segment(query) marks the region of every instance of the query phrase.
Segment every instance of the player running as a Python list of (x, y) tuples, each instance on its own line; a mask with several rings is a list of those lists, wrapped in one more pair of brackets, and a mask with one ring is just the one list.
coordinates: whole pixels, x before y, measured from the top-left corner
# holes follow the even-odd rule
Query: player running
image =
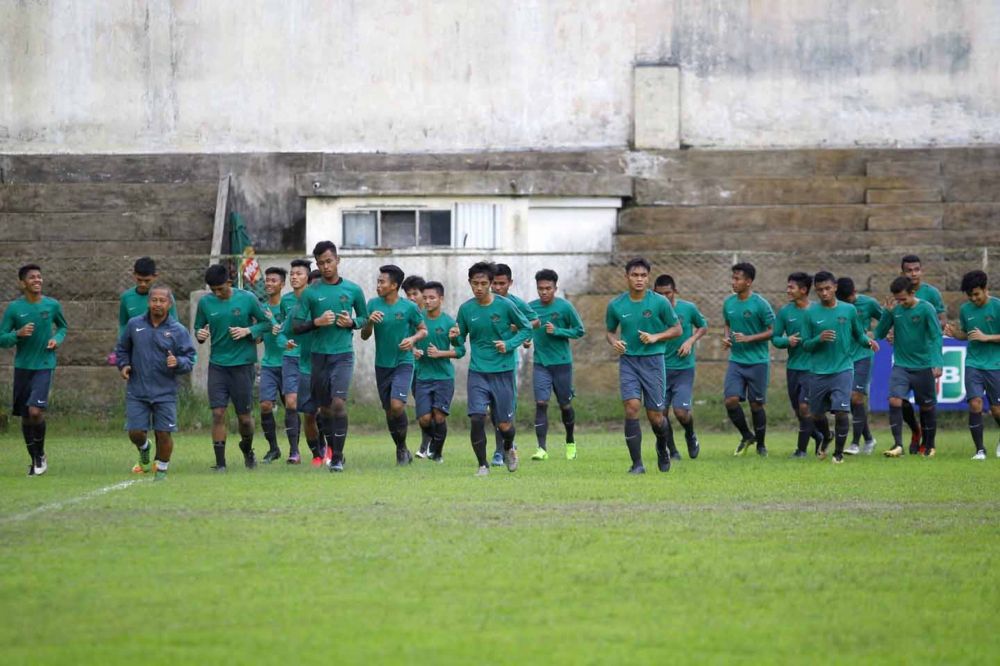
[[(866, 403), (870, 386), (872, 365), (874, 357), (872, 348), (859, 344), (855, 349), (854, 358), (854, 383), (851, 396), (853, 429), (852, 442), (844, 451), (849, 455), (865, 454), (870, 455), (874, 450), (876, 441), (870, 430)], [(837, 299), (854, 305), (860, 322), (865, 332), (869, 331), (873, 321), (879, 321), (882, 316), (882, 309), (877, 300), (869, 296), (857, 293), (853, 280), (849, 277), (842, 277), (837, 279)], [(859, 448), (860, 440), (864, 437), (864, 448)]]
[(282, 332), (285, 342), (285, 347), (282, 357), (281, 382), (285, 405), (285, 429), (289, 444), (289, 454), (286, 464), (301, 464), (299, 446), (301, 423), (298, 407), (300, 388), (300, 348), (293, 338), (294, 334), (288, 322), (292, 312), (296, 309), (303, 293), (308, 285), (311, 265), (308, 260), (296, 259), (291, 262), (288, 277), (292, 290), (284, 295), (281, 300), (282, 322)]
[[(135, 286), (122, 293), (119, 300), (118, 337), (124, 332), (126, 324), (132, 317), (144, 315), (148, 310), (148, 303), (150, 287), (159, 279), (155, 262), (151, 257), (141, 257), (134, 262), (133, 275)], [(179, 320), (174, 301), (172, 299), (169, 310), (169, 315), (175, 319)]]
[(287, 314), (287, 303), (281, 295), (287, 276), (285, 269), (271, 266), (266, 269), (264, 286), (267, 300), (263, 306), (270, 312), (272, 327), (263, 337), (264, 351), (261, 361), (259, 394), (262, 430), (270, 448), (263, 458), (263, 463), (270, 463), (281, 458), (282, 454), (277, 442), (276, 421), (274, 413), (275, 406), (279, 401), (284, 402), (285, 390), (283, 381), (284, 355), (287, 350), (287, 339), (282, 332), (282, 324)]

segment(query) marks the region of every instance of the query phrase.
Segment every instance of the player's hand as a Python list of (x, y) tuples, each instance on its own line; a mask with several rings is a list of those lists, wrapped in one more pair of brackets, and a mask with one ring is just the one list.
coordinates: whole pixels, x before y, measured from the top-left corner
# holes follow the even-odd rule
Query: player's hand
[(403, 351), (406, 351), (412, 349), (414, 344), (414, 341), (412, 337), (406, 337), (399, 343), (398, 348)]
[(430, 358), (438, 358), (442, 357), (442, 353), (434, 344), (429, 344), (426, 351), (426, 355)]
[(384, 312), (375, 310), (369, 316), (369, 321), (373, 323), (373, 324), (377, 324), (382, 322), (384, 318)]
[(886, 336), (886, 340), (891, 344), (894, 344), (894, 336), (895, 330), (894, 328), (890, 330)]
[(979, 328), (974, 328), (968, 335), (968, 340), (973, 341), (986, 341), (986, 336)]
[(131, 369), (131, 365), (125, 365), (120, 370), (120, 375), (124, 380), (128, 380), (130, 377)]
[(640, 341), (644, 344), (653, 344), (656, 342), (655, 337), (653, 334), (639, 330), (639, 337)]
[(627, 347), (627, 343), (623, 340), (619, 338), (612, 344), (613, 349), (620, 355), (625, 354)]
[(748, 336), (742, 333), (738, 332), (734, 332), (732, 335), (732, 342), (737, 343), (743, 343), (747, 342)]
[(338, 327), (350, 329), (354, 329), (354, 322), (347, 310), (343, 310), (336, 315), (335, 323)]
[(230, 327), (229, 332), (231, 339), (235, 340), (239, 340), (248, 336), (251, 335), (251, 330), (247, 327)]
[(523, 341), (522, 346), (527, 349), (528, 349), (532, 347), (532, 342), (534, 342), (530, 339)]
[(298, 347), (297, 343), (293, 340), (288, 340), (286, 343), (286, 350), (290, 350), (289, 351), (293, 350)]
[(172, 369), (177, 367), (178, 363), (177, 358), (173, 355), (172, 351), (168, 351), (166, 359), (166, 366)]
[(209, 338), (210, 334), (210, 330), (207, 324), (203, 328), (196, 330), (196, 339), (200, 342), (204, 342)]
[(279, 324), (274, 324), (272, 327), (271, 332), (273, 336), (275, 336), (279, 335), (283, 327)]
[(31, 322), (17, 330), (16, 337), (29, 337), (33, 334), (35, 327), (35, 323)]
[(555, 328), (554, 324), (552, 322), (548, 322), (545, 326), (545, 330), (547, 334), (554, 334)]
[(460, 327), (456, 324), (450, 328), (448, 334), (450, 339), (454, 340), (459, 338), (460, 334)]
[(47, 342), (46, 349), (52, 351), (50, 350), (55, 350), (58, 346), (58, 342), (53, 338)]
[(799, 333), (795, 333), (787, 337), (788, 341), (789, 347), (793, 348), (797, 346), (801, 341), (801, 337)]
[(722, 345), (724, 349), (731, 349), (733, 344), (732, 339), (728, 336), (722, 336)]
[(337, 321), (337, 317), (331, 310), (327, 310), (319, 317), (315, 318), (313, 322), (316, 327), (324, 327), (332, 325)]
[(682, 358), (688, 356), (691, 352), (694, 343), (692, 338), (688, 338), (688, 339), (684, 341), (678, 349), (677, 356)]
[(878, 343), (875, 339), (870, 339), (869, 344), (870, 347), (873, 352), (877, 352), (879, 351), (880, 347)]
[(426, 353), (424, 351), (416, 347), (413, 351), (413, 355), (415, 359), (419, 359), (423, 357)]
[(935, 379), (939, 379), (942, 375), (942, 368), (940, 367), (935, 367), (937, 368), (933, 368), (932, 372)]
[(888, 296), (882, 305), (883, 309), (887, 311), (890, 311), (895, 308), (897, 304), (898, 304), (894, 296)]
[(515, 324), (510, 324), (509, 328), (512, 333), (516, 333), (519, 329), (518, 328)]
[(495, 348), (499, 353), (503, 354), (507, 353), (507, 348), (505, 340), (495, 340), (494, 343)]
[(826, 329), (821, 332), (820, 337), (821, 340), (831, 342), (836, 340), (837, 336), (835, 331), (831, 329)]

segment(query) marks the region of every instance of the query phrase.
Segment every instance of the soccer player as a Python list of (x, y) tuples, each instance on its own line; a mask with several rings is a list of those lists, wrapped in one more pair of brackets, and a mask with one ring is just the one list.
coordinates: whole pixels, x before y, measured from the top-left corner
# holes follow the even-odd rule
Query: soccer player
[(668, 273), (656, 277), (653, 290), (669, 300), (682, 327), (681, 335), (666, 341), (664, 359), (666, 368), (664, 414), (667, 433), (667, 445), (671, 459), (680, 460), (681, 456), (675, 445), (672, 426), (668, 417), (671, 406), (675, 416), (684, 429), (689, 458), (694, 459), (699, 455), (700, 447), (694, 428), (692, 409), (693, 383), (695, 376), (695, 345), (707, 332), (707, 321), (694, 303), (678, 298), (675, 280)]
[[(509, 291), (513, 284), (512, 271), (509, 265), (502, 263), (495, 264), (496, 273), (492, 287), (494, 293), (512, 301), (520, 312), (527, 318), (533, 328), (539, 325), (538, 317), (524, 300)], [(504, 465), (503, 437), (497, 423), (496, 417), (491, 413), (491, 418), (495, 434), (495, 450), (492, 462), (494, 466)], [(513, 352), (515, 385), (515, 408), (517, 399), (516, 388), (518, 356), (516, 348)], [(526, 348), (530, 348), (532, 344), (531, 336), (522, 344)]]
[(293, 334), (290, 327), (286, 325), (291, 313), (298, 304), (302, 293), (308, 284), (310, 271), (310, 261), (302, 259), (296, 259), (291, 262), (288, 278), (292, 290), (282, 296), (280, 305), (282, 328), (281, 332), (284, 342), (281, 371), (281, 392), (284, 396), (285, 414), (284, 422), (286, 435), (289, 443), (289, 455), (286, 464), (300, 464), (301, 460), (299, 449), (301, 425), (298, 410), (300, 348), (292, 338)]
[(312, 359), (311, 396), (320, 409), (320, 426), (332, 449), (329, 468), (333, 472), (342, 472), (344, 468), (343, 454), (348, 430), (348, 419), (346, 404), (354, 367), (353, 332), (365, 326), (368, 316), (364, 294), (361, 287), (339, 275), (339, 258), (335, 244), (329, 241), (320, 241), (314, 248), (313, 255), (323, 278), (303, 291), (301, 306), (310, 321), (293, 328), (297, 334), (314, 330), (311, 342)]
[[(403, 280), (402, 291), (410, 301), (417, 305), (422, 314), (425, 310), (425, 305), (423, 292), (426, 282), (422, 276), (409, 275)], [(415, 455), (419, 458), (427, 458), (432, 437), (432, 425), (429, 420), (426, 426), (420, 424), (419, 414), (418, 416), (418, 424), (421, 428), (421, 443), (419, 448)], [(415, 356), (415, 362), (414, 383), (411, 388), (415, 396), (416, 374), (416, 369), (417, 365)]]
[[(725, 300), (723, 307), (724, 330), (722, 345), (731, 351), (724, 383), (725, 404), (729, 418), (740, 433), (741, 440), (735, 451), (735, 455), (742, 455), (755, 443), (758, 456), (766, 456), (766, 416), (765, 407), (769, 377), (769, 342), (773, 332), (774, 313), (767, 301), (751, 290), (757, 272), (751, 263), (743, 262), (732, 266), (732, 289), (734, 293)], [(754, 431), (748, 428), (741, 404), (745, 400), (749, 400)]]
[[(922, 263), (918, 256), (910, 254), (901, 258), (901, 275), (909, 278), (914, 286), (916, 298), (929, 303), (933, 306), (938, 316), (939, 322), (942, 326), (946, 323), (945, 315), (946, 309), (939, 291), (936, 287), (923, 281)], [(926, 442), (922, 436), (923, 424), (918, 424), (910, 400), (904, 400), (903, 405), (903, 417), (911, 432), (910, 454), (925, 453)], [(893, 341), (891, 335), (889, 341)]]
[(208, 267), (204, 278), (211, 292), (202, 297), (197, 307), (194, 325), (196, 338), (200, 345), (211, 338), (208, 378), (208, 392), (212, 416), (212, 437), (216, 463), (212, 469), (218, 472), (226, 472), (226, 409), (231, 401), (238, 418), (238, 430), (241, 437), (240, 446), (247, 469), (256, 468), (256, 458), (253, 448), (254, 424), (252, 416), (254, 373), (257, 356), (255, 340), (271, 329), (272, 324), (269, 314), (251, 292), (234, 288), (227, 268), (219, 263)]
[(413, 352), (415, 360), (415, 377), (414, 398), (418, 422), (423, 432), (431, 434), (429, 448), (425, 455), (428, 459), (441, 463), (443, 448), (447, 435), (447, 421), (454, 393), (454, 368), (451, 360), (465, 356), (465, 346), (459, 342), (453, 345), (449, 337), (449, 332), (455, 324), (455, 320), (441, 309), (445, 287), (439, 282), (431, 281), (424, 284), (422, 299), (425, 305), (424, 320), (428, 333), (424, 339), (418, 342)]
[[(855, 348), (854, 361), (854, 384), (851, 395), (853, 428), (852, 443), (845, 450), (845, 454), (854, 455), (861, 453), (869, 456), (874, 450), (876, 441), (870, 430), (866, 403), (870, 384), (874, 351), (869, 347), (860, 345)], [(877, 300), (869, 296), (857, 293), (853, 280), (849, 277), (842, 277), (837, 279), (837, 299), (854, 305), (863, 329), (869, 332), (872, 320), (879, 321), (882, 316), (882, 309)], [(859, 449), (859, 443), (864, 436), (864, 449)]]
[[(946, 334), (957, 339), (969, 341), (965, 361), (965, 386), (969, 409), (968, 424), (976, 451), (973, 460), (986, 460), (986, 453), (983, 443), (983, 395), (989, 402), (989, 409), (996, 422), (1000, 427), (1000, 299), (989, 295), (987, 274), (979, 269), (964, 274), (960, 287), (969, 300), (960, 307), (959, 327), (948, 323), (945, 328)], [(996, 455), (1000, 458), (1000, 442), (996, 449)]]
[(148, 473), (150, 469), (150, 443), (147, 438), (150, 422), (155, 433), (155, 481), (165, 481), (173, 447), (172, 433), (177, 431), (177, 377), (191, 372), (196, 362), (196, 352), (189, 331), (169, 313), (173, 302), (170, 288), (160, 283), (147, 288), (148, 308), (146, 313), (130, 319), (119, 337), (116, 349), (116, 363), (122, 377), (127, 381), (126, 398), (126, 424), (129, 438), (138, 450), (139, 462), (132, 468), (134, 473)]
[(401, 286), (403, 292), (409, 300), (415, 304), (422, 312), (425, 308), (425, 303), (423, 293), (426, 283), (423, 277), (414, 275), (410, 275), (405, 278)]
[(806, 458), (810, 436), (816, 439), (816, 456), (825, 456), (825, 451), (831, 437), (825, 415), (818, 421), (814, 420), (808, 404), (811, 373), (809, 353), (803, 348), (801, 331), (806, 311), (812, 304), (808, 297), (814, 279), (805, 272), (794, 272), (788, 276), (786, 290), (789, 302), (778, 311), (775, 319), (772, 343), (775, 347), (787, 349), (786, 378), (787, 393), (792, 409), (799, 421), (797, 446), (792, 458)]
[(514, 416), (516, 407), (515, 356), (517, 348), (530, 337), (531, 323), (511, 301), (493, 293), (490, 289), (496, 274), (496, 266), (487, 262), (478, 262), (469, 268), (468, 277), (473, 296), (461, 305), (456, 316), (456, 324), (449, 330), (449, 339), (462, 344), (468, 337), (471, 357), (467, 385), (467, 402), (471, 425), (471, 443), (478, 462), (477, 476), (485, 476), (490, 472), (486, 452), (487, 443), (485, 426), (487, 409), (493, 414), (503, 439), (504, 461), (509, 471), (514, 472), (518, 467), (518, 459), (514, 444), (515, 433)]
[(651, 265), (643, 258), (632, 258), (625, 267), (628, 290), (611, 300), (605, 310), (606, 340), (619, 355), (619, 384), (624, 413), (624, 436), (632, 463), (628, 474), (645, 474), (641, 453), (642, 431), (639, 419), (640, 406), (645, 405), (647, 418), (656, 437), (658, 468), (661, 472), (669, 472), (671, 464), (667, 443), (667, 426), (664, 414), (665, 404), (665, 377), (664, 354), (666, 341), (682, 335), (682, 327), (669, 301), (648, 289)]
[(264, 306), (271, 314), (272, 328), (263, 336), (264, 352), (261, 361), (259, 397), (260, 397), (261, 427), (270, 449), (263, 457), (263, 463), (270, 463), (281, 458), (282, 454), (277, 442), (276, 422), (274, 411), (276, 402), (285, 398), (283, 379), (284, 371), (284, 355), (287, 350), (287, 339), (282, 333), (282, 324), (287, 314), (287, 303), (282, 296), (282, 290), (286, 281), (287, 271), (280, 267), (268, 267), (265, 271), (264, 287), (267, 300)]
[(68, 328), (60, 302), (42, 294), (43, 279), (40, 267), (36, 264), (26, 264), (18, 269), (18, 280), (23, 296), (11, 302), (0, 321), (0, 347), (6, 348), (15, 347), (12, 415), (21, 417), (22, 432), (31, 461), (28, 470), (28, 476), (43, 475), (47, 470), (47, 459), (45, 452), (46, 413), (53, 374), (56, 366), (56, 350), (65, 338)]
[[(317, 419), (317, 406), (311, 395), (311, 365), (312, 357), (311, 350), (312, 330), (308, 325), (311, 320), (302, 308), (301, 295), (304, 291), (304, 287), (296, 287), (303, 274), (310, 285), (322, 279), (319, 270), (308, 271), (310, 263), (306, 260), (296, 260), (292, 262), (291, 282), (297, 298), (289, 310), (283, 326), (283, 332), (289, 342), (290, 347), (298, 352), (297, 364), (298, 382), (296, 398), (297, 412), (303, 415), (302, 429), (312, 456), (312, 467), (320, 467), (324, 464), (325, 447)], [(289, 457), (288, 464), (299, 464), (301, 459)], [(306, 332), (295, 333), (296, 327)]]
[[(135, 261), (133, 269), (133, 277), (135, 281), (135, 287), (129, 289), (121, 294), (120, 299), (118, 323), (118, 332), (119, 338), (124, 331), (126, 324), (132, 317), (144, 315), (148, 310), (148, 302), (150, 287), (156, 282), (158, 275), (155, 261), (149, 257), (141, 257)], [(174, 302), (171, 301), (169, 315), (175, 319), (179, 319)]]
[(575, 460), (577, 452), (574, 435), (575, 413), (572, 406), (572, 400), (574, 396), (572, 354), (569, 341), (584, 336), (584, 326), (576, 310), (570, 302), (556, 295), (558, 287), (558, 274), (552, 269), (543, 269), (535, 273), (536, 288), (539, 297), (528, 305), (536, 315), (541, 325), (532, 329), (534, 348), (533, 389), (536, 403), (535, 420), (535, 430), (538, 448), (531, 460), (547, 460), (548, 456), (546, 439), (548, 430), (548, 404), (554, 390), (560, 410), (562, 422), (565, 428), (565, 455), (568, 460)]
[(836, 299), (836, 278), (831, 272), (822, 271), (815, 274), (812, 283), (819, 302), (812, 305), (802, 314), (801, 339), (803, 348), (809, 355), (808, 363), (811, 370), (808, 405), (815, 419), (826, 419), (825, 411), (832, 411), (835, 420), (834, 435), (835, 446), (832, 462), (838, 464), (843, 462), (844, 449), (850, 428), (850, 413), (855, 347), (863, 345), (877, 350), (877, 344), (868, 338), (853, 306)]
[(413, 349), (415, 344), (426, 337), (427, 332), (419, 308), (411, 300), (400, 298), (399, 290), (405, 274), (397, 265), (380, 266), (376, 286), (377, 296), (367, 302), (368, 319), (359, 333), (363, 341), (375, 335), (375, 373), (377, 389), (383, 409), (386, 414), (386, 424), (396, 448), (396, 464), (403, 466), (411, 463), (413, 457), (406, 445), (408, 418), (405, 410), (407, 398), (413, 383)]
[(888, 457), (899, 457), (903, 455), (902, 441), (903, 403), (908, 401), (908, 394), (912, 390), (920, 408), (926, 456), (933, 456), (935, 452), (936, 407), (936, 380), (941, 374), (943, 364), (942, 334), (936, 311), (930, 303), (916, 298), (914, 285), (908, 277), (903, 276), (895, 278), (890, 286), (892, 297), (885, 302), (883, 316), (874, 333), (875, 339), (884, 339), (891, 329), (894, 334), (893, 365), (890, 377), (889, 405), (890, 409), (890, 423), (895, 445), (883, 454)]

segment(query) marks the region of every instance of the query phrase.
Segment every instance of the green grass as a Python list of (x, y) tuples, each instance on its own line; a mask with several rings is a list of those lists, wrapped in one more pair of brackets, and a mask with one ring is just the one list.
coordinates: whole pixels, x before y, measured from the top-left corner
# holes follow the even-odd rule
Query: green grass
[(544, 464), (526, 460), (535, 447), (522, 435), (523, 468), (514, 475), (495, 468), (489, 478), (477, 479), (466, 433), (453, 432), (441, 466), (422, 461), (397, 470), (386, 436), (353, 437), (348, 444), (348, 471), (342, 475), (280, 464), (250, 472), (233, 465), (225, 477), (208, 472), (212, 456), (207, 436), (180, 436), (167, 483), (139, 482), (100, 495), (94, 491), (129, 480), (135, 452), (121, 435), (49, 439), (50, 474), (34, 480), (23, 476), (28, 457), (12, 433), (0, 438), (0, 655), (1, 663), (276, 663), (565, 663), (768, 662), (990, 663), (1000, 655), (995, 613), (1000, 606), (1000, 460), (973, 463), (966, 432), (943, 432), (937, 459), (856, 458), (843, 465), (788, 459), (792, 436), (775, 432), (769, 459), (731, 457), (732, 436), (705, 435), (701, 459), (681, 461), (668, 475), (627, 476), (627, 455), (617, 434), (581, 433), (579, 460), (564, 461), (560, 444)]

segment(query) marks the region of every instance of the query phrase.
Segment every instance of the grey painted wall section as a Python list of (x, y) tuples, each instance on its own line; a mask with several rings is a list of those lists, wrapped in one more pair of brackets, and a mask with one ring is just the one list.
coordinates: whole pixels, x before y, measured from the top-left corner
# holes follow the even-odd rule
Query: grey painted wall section
[(237, 0), (38, 0), (0, 4), (0, 153), (281, 152), (321, 151), (397, 153), (607, 147), (625, 147), (632, 134), (634, 65), (667, 61), (680, 67), (680, 142), (699, 147), (909, 146), (1000, 143), (1000, 4), (994, 0), (589, 0), (494, 0), (425, 2), (392, 0), (260, 0), (251, 11)]

